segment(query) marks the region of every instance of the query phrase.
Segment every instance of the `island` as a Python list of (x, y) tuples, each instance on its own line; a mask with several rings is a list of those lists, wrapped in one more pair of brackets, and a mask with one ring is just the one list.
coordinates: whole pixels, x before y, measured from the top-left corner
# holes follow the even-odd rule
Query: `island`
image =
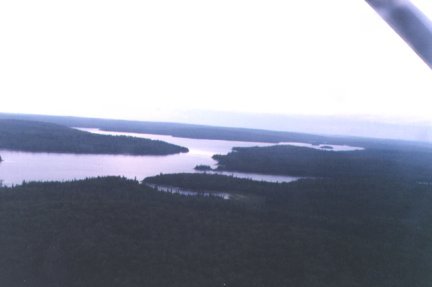
[(198, 171), (211, 171), (214, 170), (210, 167), (212, 166), (206, 165), (197, 165), (194, 169)]
[(0, 149), (34, 152), (65, 153), (88, 154), (114, 154), (137, 155), (165, 155), (188, 152), (187, 148), (161, 141), (139, 138), (123, 136), (115, 136), (94, 134), (64, 126), (45, 122), (9, 119), (2, 119), (0, 122)]

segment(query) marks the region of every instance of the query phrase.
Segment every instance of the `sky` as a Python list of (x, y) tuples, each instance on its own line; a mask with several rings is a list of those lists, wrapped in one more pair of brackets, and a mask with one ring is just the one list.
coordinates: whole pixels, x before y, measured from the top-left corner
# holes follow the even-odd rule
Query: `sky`
[[(198, 0), (171, 1), (95, 0), (57, 1), (53, 0), (27, 1), (22, 0), (0, 1), (0, 112), (83, 116), (128, 119), (168, 121), (182, 120), (194, 122), (193, 111), (252, 113), (276, 115), (320, 115), (389, 118), (412, 121), (421, 120), (431, 123), (432, 71), (364, 1), (330, 0), (281, 1), (231, 0), (206, 1)], [(415, 0), (415, 4), (432, 18), (432, 0)]]

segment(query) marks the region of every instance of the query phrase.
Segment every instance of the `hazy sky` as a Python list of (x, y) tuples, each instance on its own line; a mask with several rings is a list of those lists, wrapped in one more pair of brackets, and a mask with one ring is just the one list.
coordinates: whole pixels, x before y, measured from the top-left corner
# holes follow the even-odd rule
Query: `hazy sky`
[[(363, 0), (349, 1), (345, 0), (263, 1), (246, 0), (122, 1), (99, 0), (49, 1), (0, 0), (0, 112), (11, 112), (175, 121), (175, 115), (191, 109), (259, 113), (322, 115), (365, 115), (427, 119), (432, 122), (432, 72)], [(425, 13), (432, 16), (432, 1), (427, 0), (412, 1), (423, 8)]]

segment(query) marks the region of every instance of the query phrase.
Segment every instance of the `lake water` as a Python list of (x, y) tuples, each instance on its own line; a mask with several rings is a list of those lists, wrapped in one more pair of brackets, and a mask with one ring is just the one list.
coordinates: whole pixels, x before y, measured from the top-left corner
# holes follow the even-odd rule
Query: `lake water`
[(186, 196), (197, 196), (212, 197), (216, 197), (221, 198), (227, 200), (231, 198), (231, 197), (230, 193), (220, 192), (196, 191), (172, 186), (161, 185), (151, 184), (147, 184), (147, 186), (151, 187), (159, 191), (164, 192), (175, 194), (178, 194)]
[[(161, 140), (189, 148), (190, 152), (165, 156), (141, 156), (119, 155), (89, 155), (21, 152), (4, 150), (0, 150), (0, 154), (4, 160), (0, 165), (0, 180), (5, 185), (20, 184), (24, 181), (61, 181), (100, 176), (124, 176), (128, 178), (135, 178), (139, 180), (162, 173), (170, 173), (193, 172), (196, 165), (202, 164), (215, 167), (216, 163), (211, 157), (215, 154), (226, 154), (234, 147), (268, 146), (273, 144), (268, 143), (194, 139), (180, 138), (162, 135), (111, 132), (101, 131), (97, 129), (79, 129), (86, 131), (100, 134), (123, 135)], [(233, 172), (223, 172), (237, 177), (276, 182), (288, 182), (295, 181), (299, 177), (265, 175)], [(339, 146), (333, 146), (335, 152)], [(313, 149), (318, 147), (310, 145)]]

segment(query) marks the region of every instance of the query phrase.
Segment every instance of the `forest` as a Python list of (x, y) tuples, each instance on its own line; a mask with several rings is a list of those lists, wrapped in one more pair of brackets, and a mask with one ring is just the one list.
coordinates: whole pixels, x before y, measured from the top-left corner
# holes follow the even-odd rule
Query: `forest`
[[(422, 143), (351, 138), (347, 139), (254, 130), (178, 125), (178, 134), (193, 137), (275, 141), (291, 139), (312, 143), (351, 144), (365, 149), (340, 152), (285, 145), (263, 147), (237, 148), (225, 155), (214, 155), (219, 170), (223, 170), (299, 176), (300, 180), (288, 183), (261, 182), (215, 174), (208, 165), (197, 165), (197, 173), (164, 174), (137, 180), (120, 177), (104, 177), (62, 182), (25, 182), (16, 186), (0, 186), (0, 286), (17, 287), (82, 287), (128, 287), (203, 286), (278, 287), (282, 286), (321, 287), (369, 286), (374, 287), (429, 287), (432, 280), (432, 148)], [(127, 128), (130, 122), (35, 116), (35, 118), (0, 120), (0, 149), (49, 152), (136, 154), (163, 154), (187, 152), (185, 148), (162, 142), (121, 136), (117, 137), (91, 134), (70, 128), (76, 126), (104, 128), (108, 130), (118, 127), (120, 131), (141, 131), (172, 134), (176, 125), (138, 122)], [(187, 196), (157, 191), (149, 184), (182, 188), (196, 191), (199, 196)], [(204, 192), (223, 192), (231, 195), (229, 200), (204, 195)]]
[(369, 147), (363, 150), (339, 152), (284, 145), (277, 146), (240, 148), (236, 148), (227, 155), (214, 155), (213, 157), (218, 163), (218, 170), (224, 170), (276, 174), (311, 177), (352, 178), (356, 177), (387, 181), (393, 180), (426, 181), (432, 181), (432, 148), (427, 148), (407, 146), (390, 146), (386, 148)]
[[(432, 194), (430, 187), (397, 182), (384, 186), (364, 180), (350, 181), (325, 179), (313, 180), (309, 179), (287, 184), (266, 183), (209, 174), (176, 174), (146, 179), (144, 183), (117, 177), (96, 178), (71, 182), (29, 183), (0, 189), (0, 282), (2, 286), (16, 287), (23, 286), (129, 286), (161, 287), (166, 286), (276, 286), (306, 286), (310, 287), (365, 286), (396, 287), (400, 286), (427, 287), (432, 281), (431, 243), (432, 233)], [(174, 195), (156, 191), (146, 186), (146, 182), (180, 185), (197, 189), (205, 188), (243, 194), (260, 200), (226, 200), (210, 197)]]
[(0, 149), (35, 152), (71, 153), (82, 154), (119, 154), (142, 155), (165, 155), (179, 153), (188, 152), (187, 148), (160, 141), (122, 136), (113, 136), (92, 134), (56, 124), (41, 122), (21, 120), (16, 120), (0, 119)]

